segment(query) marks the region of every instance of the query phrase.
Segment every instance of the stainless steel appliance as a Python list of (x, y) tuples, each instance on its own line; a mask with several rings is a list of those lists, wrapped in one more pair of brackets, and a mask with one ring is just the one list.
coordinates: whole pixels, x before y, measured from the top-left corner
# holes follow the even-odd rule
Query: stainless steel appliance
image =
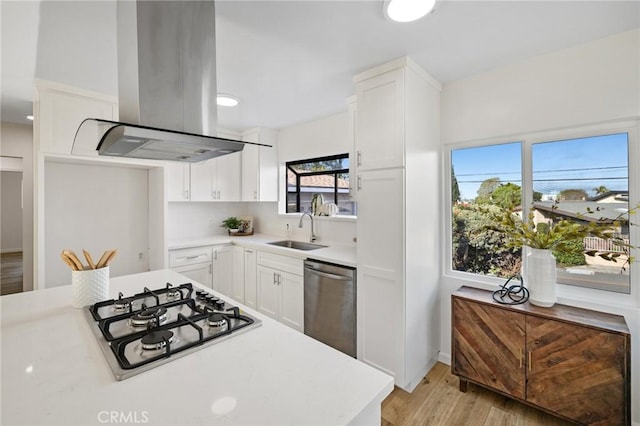
[(191, 282), (174, 287), (168, 282), (165, 287), (152, 290), (145, 287), (144, 291), (126, 298), (120, 293), (118, 299), (100, 302), (85, 308), (85, 315), (117, 380), (122, 380), (238, 334), (261, 325), (261, 321), (251, 316), (205, 290), (199, 289), (195, 291)]
[(215, 1), (155, 1), (130, 1), (118, 0), (116, 4), (118, 91), (119, 122), (97, 118), (86, 118), (77, 130), (72, 149), (73, 154), (85, 155), (94, 150), (100, 155), (144, 159), (190, 162), (197, 162), (243, 150), (247, 142), (217, 137), (217, 106), (215, 18)]
[(351, 356), (356, 358), (356, 269), (308, 258), (304, 263), (304, 333), (326, 344)]

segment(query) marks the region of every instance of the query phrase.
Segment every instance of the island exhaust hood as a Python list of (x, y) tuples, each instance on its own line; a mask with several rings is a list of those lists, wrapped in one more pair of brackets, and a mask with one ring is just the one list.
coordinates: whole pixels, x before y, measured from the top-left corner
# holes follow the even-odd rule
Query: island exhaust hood
[(118, 105), (120, 122), (91, 117), (84, 119), (76, 133), (72, 153), (85, 154), (89, 151), (97, 151), (98, 155), (145, 159), (197, 162), (243, 150), (245, 144), (258, 144), (217, 137), (216, 73), (215, 44), (215, 1), (143, 1), (117, 0)]

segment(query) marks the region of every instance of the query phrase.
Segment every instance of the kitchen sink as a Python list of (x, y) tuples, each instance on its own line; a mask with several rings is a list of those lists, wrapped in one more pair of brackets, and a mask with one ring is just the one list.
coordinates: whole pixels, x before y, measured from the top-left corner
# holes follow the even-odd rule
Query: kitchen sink
[(306, 251), (311, 250), (327, 247), (323, 245), (312, 243), (288, 240), (284, 240), (282, 241), (278, 241), (270, 242), (267, 244), (283, 247)]

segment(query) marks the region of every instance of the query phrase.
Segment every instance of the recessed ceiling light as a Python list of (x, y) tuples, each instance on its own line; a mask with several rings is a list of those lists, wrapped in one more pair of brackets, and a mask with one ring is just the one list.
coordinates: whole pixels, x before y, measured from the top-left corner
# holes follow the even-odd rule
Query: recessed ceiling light
[(436, 0), (386, 0), (384, 6), (385, 15), (390, 19), (396, 22), (410, 22), (421, 18), (433, 10)]
[(34, 116), (32, 115), (27, 115), (26, 117), (27, 119), (32, 121), (34, 120)]
[(218, 94), (217, 97), (217, 105), (230, 107), (237, 106), (239, 102), (238, 99), (230, 95), (224, 94)]

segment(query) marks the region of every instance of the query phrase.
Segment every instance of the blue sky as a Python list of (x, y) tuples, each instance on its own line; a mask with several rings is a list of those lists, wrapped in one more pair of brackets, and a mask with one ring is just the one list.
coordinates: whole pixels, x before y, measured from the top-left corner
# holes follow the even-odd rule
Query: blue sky
[[(594, 137), (534, 144), (532, 150), (534, 189), (546, 195), (554, 195), (565, 189), (585, 189), (590, 195), (594, 195), (593, 188), (603, 185), (612, 190), (628, 190), (628, 143), (627, 133)], [(452, 162), (461, 193), (461, 199), (475, 199), (480, 184), (488, 178), (497, 177), (504, 183), (510, 182), (521, 186), (521, 142), (503, 144), (473, 148), (461, 149), (452, 151)]]

